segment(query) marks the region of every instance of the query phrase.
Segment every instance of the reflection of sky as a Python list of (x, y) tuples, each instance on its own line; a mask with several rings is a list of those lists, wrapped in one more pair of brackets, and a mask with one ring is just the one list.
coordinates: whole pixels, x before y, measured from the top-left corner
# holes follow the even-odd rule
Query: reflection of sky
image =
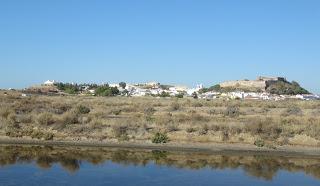
[(165, 166), (158, 166), (151, 163), (145, 166), (121, 165), (109, 162), (99, 165), (93, 165), (82, 161), (80, 170), (73, 173), (64, 170), (59, 164), (55, 164), (49, 169), (39, 169), (35, 163), (27, 164), (17, 164), (0, 168), (0, 185), (117, 185), (121, 186), (126, 185), (135, 185), (139, 186), (150, 185), (154, 186), (157, 185), (173, 185), (177, 186), (182, 185), (301, 185), (305, 186), (310, 185), (319, 185), (319, 182), (315, 179), (302, 173), (290, 173), (286, 171), (279, 171), (272, 181), (268, 181), (247, 175), (242, 169), (226, 169), (222, 170), (205, 168), (200, 170), (179, 169)]

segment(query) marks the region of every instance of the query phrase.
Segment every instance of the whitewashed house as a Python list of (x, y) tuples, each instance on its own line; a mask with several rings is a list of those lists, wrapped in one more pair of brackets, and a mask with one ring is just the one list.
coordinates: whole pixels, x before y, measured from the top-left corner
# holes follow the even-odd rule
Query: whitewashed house
[(200, 90), (204, 87), (202, 86), (204, 85), (200, 84), (195, 87), (197, 88), (192, 88), (187, 90), (187, 93), (190, 97), (194, 92), (198, 93), (199, 91)]
[(119, 84), (113, 83), (108, 85), (110, 86), (108, 87), (113, 87), (114, 88), (119, 87)]
[(300, 95), (302, 94), (298, 95), (296, 95), (295, 98), (303, 100), (316, 100), (320, 99), (320, 96), (319, 95), (307, 94)]
[(44, 82), (43, 85), (48, 86), (52, 86), (57, 83), (55, 80), (48, 80)]

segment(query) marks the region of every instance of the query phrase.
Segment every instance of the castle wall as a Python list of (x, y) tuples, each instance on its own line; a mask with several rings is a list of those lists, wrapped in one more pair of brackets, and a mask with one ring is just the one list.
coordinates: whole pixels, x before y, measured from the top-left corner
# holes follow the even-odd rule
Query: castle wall
[(222, 83), (219, 85), (223, 88), (229, 88), (227, 87), (239, 88), (253, 88), (263, 90), (265, 90), (266, 86), (266, 81), (257, 81), (259, 80), (251, 81), (246, 81), (242, 80), (240, 81), (230, 81)]

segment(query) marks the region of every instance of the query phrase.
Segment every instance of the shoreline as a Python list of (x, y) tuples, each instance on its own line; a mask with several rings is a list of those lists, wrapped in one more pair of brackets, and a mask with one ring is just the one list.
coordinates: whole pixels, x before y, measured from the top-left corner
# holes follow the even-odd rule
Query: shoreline
[(84, 141), (45, 141), (41, 140), (19, 139), (8, 139), (0, 138), (0, 145), (25, 145), (48, 146), (71, 147), (78, 147), (101, 148), (119, 148), (128, 149), (151, 150), (158, 150), (180, 152), (193, 152), (213, 154), (219, 153), (223, 154), (250, 155), (280, 156), (301, 157), (320, 157), (320, 148), (315, 147), (293, 146), (283, 146), (276, 149), (272, 149), (264, 147), (260, 148), (253, 145), (245, 144), (234, 144), (212, 143), (195, 143), (191, 144), (179, 143), (153, 144), (146, 143), (140, 142), (112, 142)]

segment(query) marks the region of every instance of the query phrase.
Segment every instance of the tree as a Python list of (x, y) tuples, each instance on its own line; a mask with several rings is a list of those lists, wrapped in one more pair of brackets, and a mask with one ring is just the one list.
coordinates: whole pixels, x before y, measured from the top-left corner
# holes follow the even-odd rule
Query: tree
[(163, 97), (170, 97), (170, 94), (168, 92), (162, 91), (160, 95), (158, 96)]
[(198, 95), (195, 91), (194, 93), (193, 91), (192, 96), (194, 99), (198, 99)]
[(123, 88), (124, 90), (126, 86), (126, 83), (124, 82), (120, 82), (119, 85), (119, 87)]
[(124, 92), (123, 90), (121, 94), (124, 96), (129, 96), (129, 91), (125, 89)]
[(109, 85), (107, 84), (105, 85), (99, 86), (96, 90), (96, 92), (95, 90), (96, 95), (101, 96), (114, 96), (119, 94), (120, 92), (117, 87), (109, 87)]
[(279, 81), (277, 82), (272, 84), (268, 86), (267, 91), (272, 94), (285, 95), (290, 95), (305, 94), (309, 94), (309, 92), (305, 89), (300, 86), (299, 83), (295, 82), (296, 81), (289, 82)]
[(182, 93), (180, 93), (176, 95), (174, 96), (178, 98), (183, 98), (184, 96), (184, 94)]

